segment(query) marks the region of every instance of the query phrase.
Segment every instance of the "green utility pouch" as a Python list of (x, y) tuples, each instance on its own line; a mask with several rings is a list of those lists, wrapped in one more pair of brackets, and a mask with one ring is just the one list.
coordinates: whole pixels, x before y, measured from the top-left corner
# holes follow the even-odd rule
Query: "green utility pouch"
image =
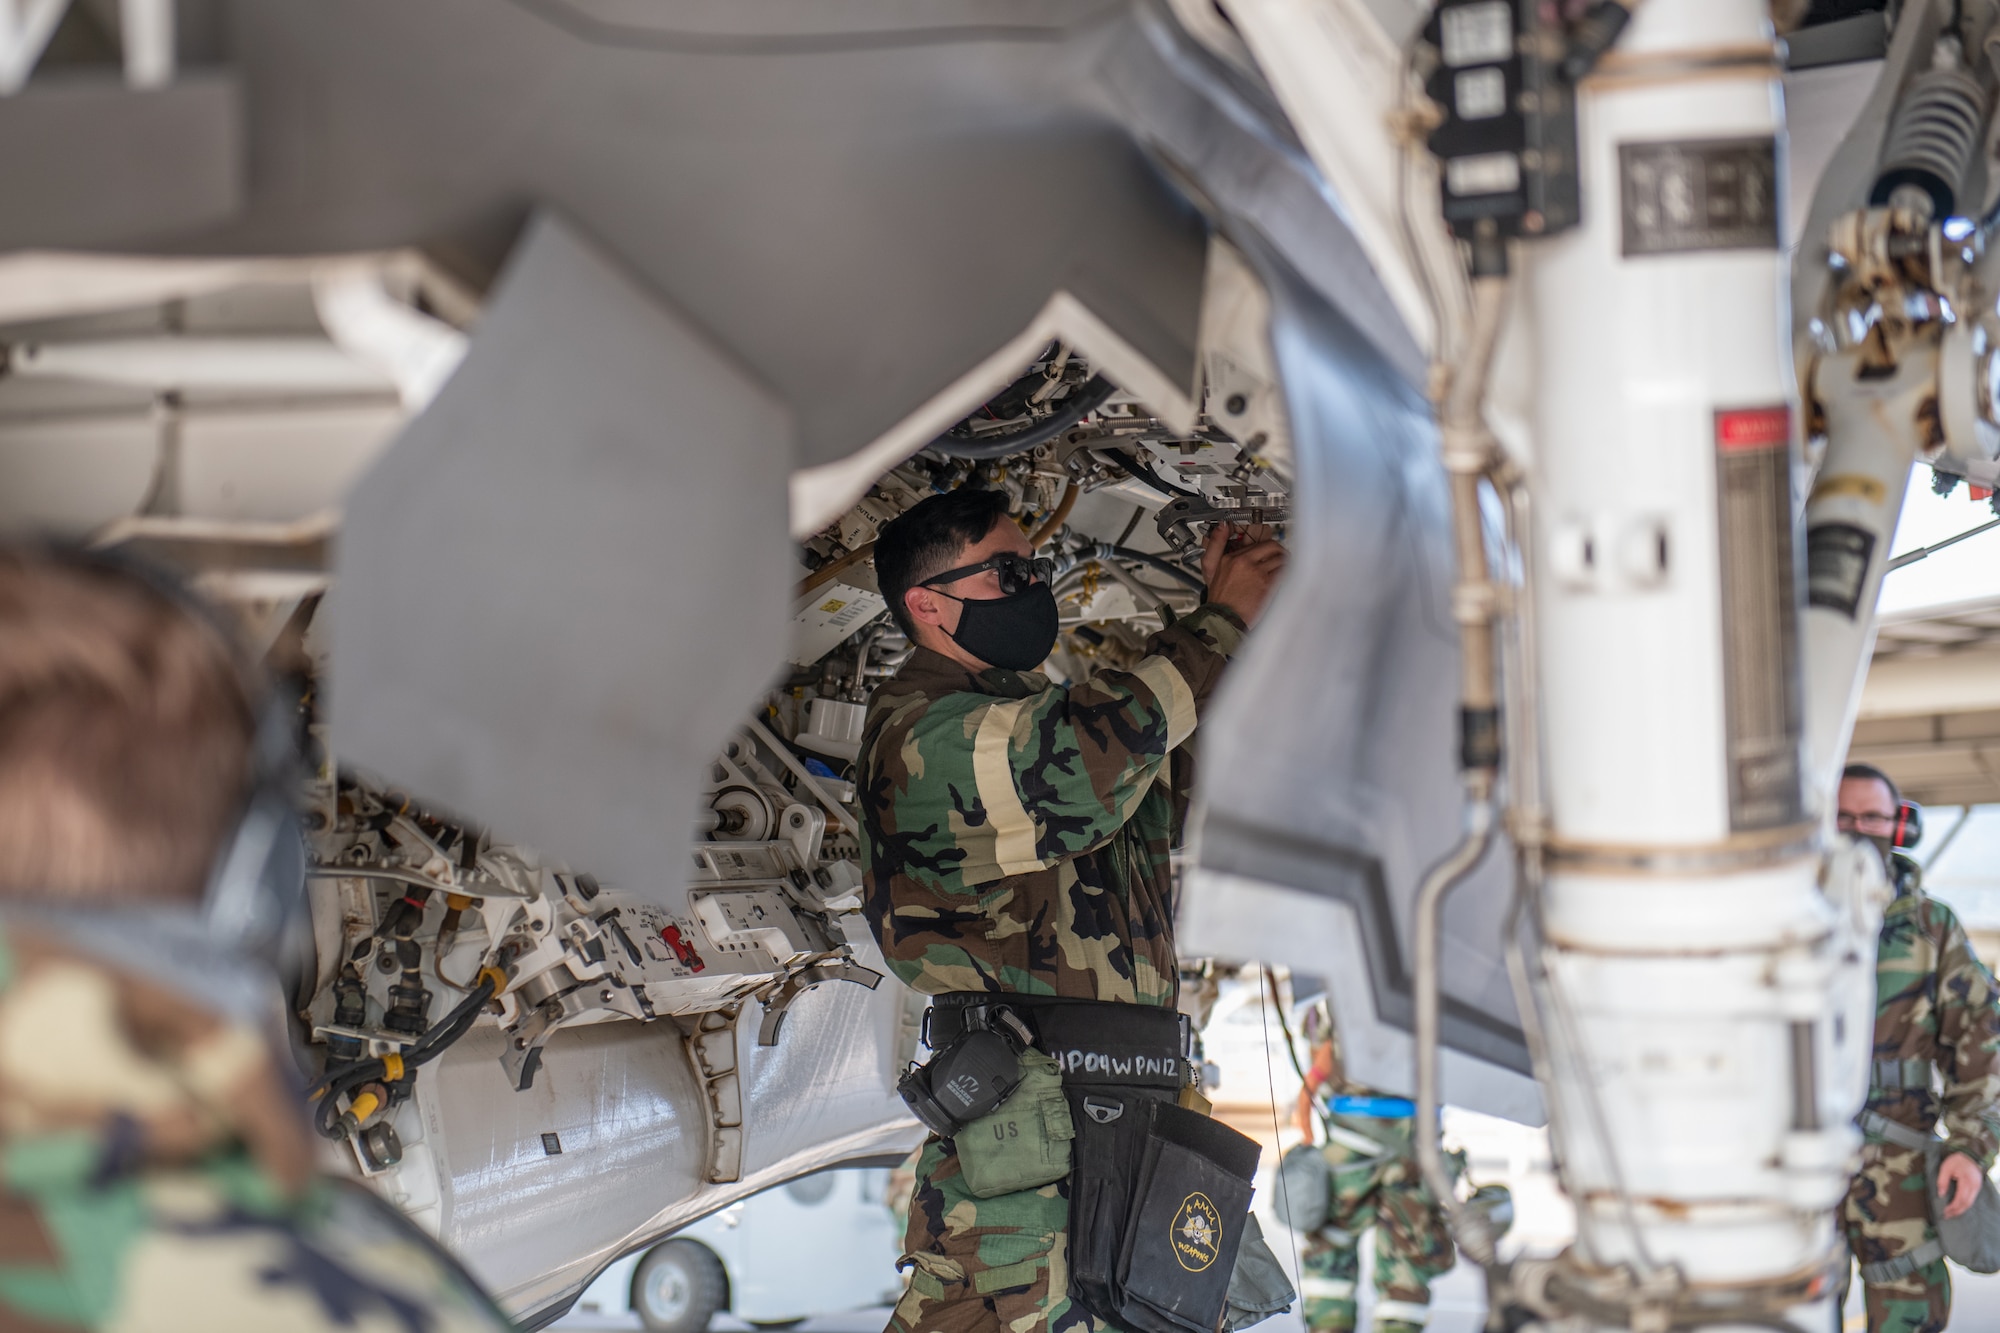
[(987, 1115), (968, 1124), (953, 1137), (965, 1186), (975, 1197), (989, 1198), (1055, 1183), (1070, 1174), (1075, 1132), (1068, 1101), (1063, 1091), (1058, 1063), (1052, 1058), (1030, 1048), (1021, 1057), (1022, 1080), (1009, 1099)]
[(1292, 1230), (1307, 1235), (1316, 1232), (1329, 1221), (1334, 1173), (1320, 1147), (1309, 1141), (1291, 1147), (1280, 1160), (1275, 1201), (1278, 1220)]

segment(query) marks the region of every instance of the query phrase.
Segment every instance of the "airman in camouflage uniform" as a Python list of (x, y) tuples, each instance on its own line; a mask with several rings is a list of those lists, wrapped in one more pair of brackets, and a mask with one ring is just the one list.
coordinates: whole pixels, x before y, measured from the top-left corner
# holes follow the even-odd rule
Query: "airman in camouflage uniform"
[(249, 677), (216, 627), (152, 581), (93, 560), (0, 548), (0, 1328), (28, 1333), (87, 1330), (148, 1333), (478, 1333), (510, 1327), (454, 1262), (369, 1191), (322, 1179), (283, 1030), (281, 989), (269, 968), (247, 956), (250, 934), (225, 943), (202, 906), (219, 845), (231, 845), (245, 808), (254, 730)]
[[(1029, 553), (1002, 504), (954, 493), (928, 500), (885, 530), (876, 553), (885, 594), (919, 647), (870, 701), (858, 768), (865, 832), (866, 914), (893, 971), (923, 992), (994, 991), (1171, 1007), (1178, 987), (1169, 853), (1182, 809), (1174, 779), (1187, 773), (1182, 749), (1277, 570), (1268, 551), (1257, 579), (1223, 569), (1219, 532), (1207, 561), (1212, 598), (1236, 593), (1238, 609), (1212, 601), (1152, 637), (1132, 671), (1102, 671), (1083, 684), (1060, 687), (1039, 671), (986, 668), (948, 636), (957, 619), (911, 622), (910, 610), (933, 611), (917, 594), (923, 580), (1003, 551)], [(889, 1327), (914, 1333), (1100, 1329), (1105, 1326), (1069, 1299), (1066, 1272), (1067, 1182), (984, 1199), (964, 1188), (954, 1145), (934, 1137), (923, 1148), (904, 1246), (910, 1282)], [(959, 523), (959, 537), (913, 566), (896, 528), (935, 522), (940, 509)], [(982, 600), (967, 578), (945, 586), (970, 602)]]
[[(1843, 1225), (1864, 1280), (1869, 1333), (1939, 1333), (1949, 1322), (1951, 1282), (1933, 1221), (1935, 1208), (1964, 1211), (2000, 1152), (2000, 992), (1950, 908), (1922, 893), (1914, 863), (1897, 855), (1898, 895), (1886, 911), (1878, 943), (1874, 1076), (1862, 1122), (1865, 1138), (1861, 1164), (1843, 1208)], [(1884, 841), (1899, 800), (1892, 784), (1878, 770), (1852, 765), (1840, 788), (1841, 829)], [(1940, 1190), (1958, 1173), (1950, 1203), (1932, 1200), (1930, 1161), (1941, 1155)]]
[(1417, 1333), (1429, 1318), (1430, 1280), (1454, 1266), (1456, 1253), (1444, 1212), (1424, 1184), (1412, 1153), (1412, 1120), (1323, 1113), (1317, 1102), (1336, 1096), (1375, 1097), (1383, 1095), (1346, 1079), (1331, 1014), (1317, 1006), (1307, 1019), (1312, 1058), (1299, 1099), (1297, 1123), (1310, 1142), (1316, 1115), (1323, 1119), (1327, 1140), (1321, 1150), (1331, 1171), (1328, 1221), (1306, 1239), (1300, 1287), (1310, 1333), (1345, 1333), (1356, 1328), (1361, 1232), (1375, 1227), (1374, 1285), (1378, 1296), (1373, 1315), (1374, 1333)]
[(15, 921), (0, 922), (0, 1328), (37, 1332), (59, 1330), (348, 1333), (486, 1333), (510, 1326), (438, 1247), (366, 1190), (316, 1178), (312, 1139), (281, 1058), (260, 1032), (220, 1017), (171, 986), (118, 967)]

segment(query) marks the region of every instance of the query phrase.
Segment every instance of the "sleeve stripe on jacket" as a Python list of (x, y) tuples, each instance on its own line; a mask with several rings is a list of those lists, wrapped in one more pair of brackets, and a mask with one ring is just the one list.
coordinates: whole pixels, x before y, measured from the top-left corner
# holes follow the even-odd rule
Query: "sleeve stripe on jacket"
[(993, 853), (1000, 876), (1043, 870), (1049, 863), (1038, 857), (1038, 830), (1025, 809), (1015, 783), (1010, 753), (1013, 732), (1027, 699), (990, 704), (976, 729), (973, 760), (975, 785), (994, 839)]
[(1167, 748), (1172, 749), (1182, 744), (1196, 729), (1197, 713), (1193, 691), (1177, 667), (1165, 656), (1147, 656), (1133, 668), (1133, 672), (1151, 691), (1167, 713)]

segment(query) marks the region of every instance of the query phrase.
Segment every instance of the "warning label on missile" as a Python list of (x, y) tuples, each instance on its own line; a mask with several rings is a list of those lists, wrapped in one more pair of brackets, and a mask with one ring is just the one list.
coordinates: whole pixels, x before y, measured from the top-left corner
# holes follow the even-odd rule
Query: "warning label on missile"
[(1801, 749), (1803, 708), (1798, 642), (1799, 619), (1797, 561), (1792, 515), (1789, 414), (1784, 406), (1719, 410), (1715, 415), (1716, 468), (1730, 817), (1732, 830), (1739, 832), (1796, 824), (1803, 816)]
[(1807, 540), (1808, 599), (1810, 605), (1835, 611), (1851, 620), (1856, 618), (1866, 584), (1876, 540), (1874, 534), (1856, 525), (1835, 522), (1818, 524), (1808, 530)]
[(1620, 144), (1622, 255), (1632, 257), (1733, 249), (1777, 249), (1779, 242), (1778, 183), (1773, 138)]

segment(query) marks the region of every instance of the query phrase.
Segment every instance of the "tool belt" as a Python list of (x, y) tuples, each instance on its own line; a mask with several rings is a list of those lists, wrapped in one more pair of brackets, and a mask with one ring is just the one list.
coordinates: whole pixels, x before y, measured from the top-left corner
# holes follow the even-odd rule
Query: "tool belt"
[(1178, 1102), (1180, 1091), (1192, 1081), (1192, 1027), (1173, 1009), (1142, 1005), (977, 992), (938, 995), (925, 1017), (924, 1041), (935, 1050), (1011, 1016), (1033, 1032), (1035, 1049), (1055, 1062), (1075, 1133), (1069, 1178), (1069, 1295), (1101, 1320), (1136, 1333), (1212, 1333), (1221, 1319), (1249, 1217), (1252, 1185), (1260, 1150), (1255, 1142)]
[(1135, 1004), (986, 992), (953, 992), (934, 997), (924, 1019), (923, 1040), (933, 1050), (943, 1050), (969, 1032), (995, 1029), (1004, 1013), (1020, 1020), (1032, 1035), (1035, 1047), (1056, 1060), (1066, 1084), (1076, 1080), (1122, 1083), (1163, 1089), (1176, 1093), (1189, 1082), (1192, 1070), (1193, 1030), (1188, 1018), (1175, 1009)]

